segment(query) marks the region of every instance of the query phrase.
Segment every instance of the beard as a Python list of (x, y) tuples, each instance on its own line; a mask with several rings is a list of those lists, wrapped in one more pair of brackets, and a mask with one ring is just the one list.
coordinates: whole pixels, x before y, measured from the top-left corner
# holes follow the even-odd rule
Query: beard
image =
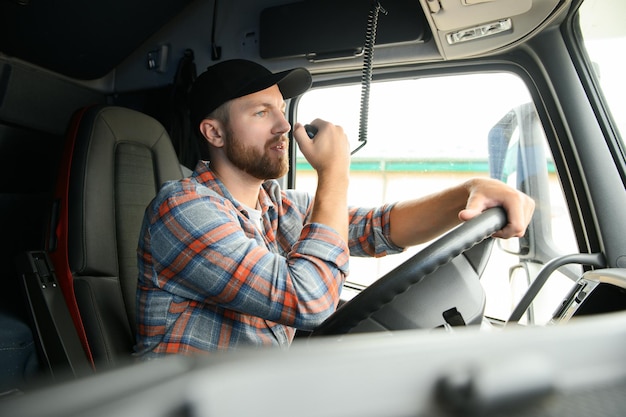
[[(224, 148), (227, 158), (238, 168), (250, 175), (258, 179), (263, 180), (280, 178), (288, 172), (289, 166), (287, 154), (280, 158), (272, 157), (271, 152), (267, 149), (280, 141), (282, 137), (278, 137), (265, 147), (262, 153), (255, 148), (245, 146), (233, 133), (231, 129), (227, 128), (224, 143)], [(284, 145), (287, 146), (287, 140)]]

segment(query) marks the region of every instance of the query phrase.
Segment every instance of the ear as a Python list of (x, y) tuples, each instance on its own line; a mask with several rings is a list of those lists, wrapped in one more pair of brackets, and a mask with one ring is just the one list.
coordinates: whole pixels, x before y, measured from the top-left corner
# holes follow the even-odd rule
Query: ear
[(200, 124), (200, 131), (205, 138), (209, 143), (211, 145), (215, 147), (222, 147), (224, 143), (223, 138), (223, 131), (221, 123), (217, 120), (213, 119), (203, 119)]

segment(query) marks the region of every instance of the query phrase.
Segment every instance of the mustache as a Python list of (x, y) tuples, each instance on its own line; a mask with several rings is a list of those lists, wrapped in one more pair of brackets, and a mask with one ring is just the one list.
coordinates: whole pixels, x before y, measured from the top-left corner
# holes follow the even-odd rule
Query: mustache
[(267, 146), (271, 147), (279, 144), (288, 145), (289, 141), (286, 135), (285, 134), (281, 134), (276, 136), (267, 143)]

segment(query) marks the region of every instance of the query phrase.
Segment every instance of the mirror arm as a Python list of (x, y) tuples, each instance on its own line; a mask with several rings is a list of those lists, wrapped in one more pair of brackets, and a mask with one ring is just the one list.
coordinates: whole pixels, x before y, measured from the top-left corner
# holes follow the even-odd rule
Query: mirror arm
[(553, 259), (544, 265), (541, 270), (511, 314), (506, 324), (513, 322), (518, 322), (521, 318), (545, 283), (551, 274), (560, 267), (567, 264), (575, 263), (599, 267), (605, 267), (605, 260), (603, 254), (599, 253), (585, 254), (581, 254), (577, 253), (563, 256)]

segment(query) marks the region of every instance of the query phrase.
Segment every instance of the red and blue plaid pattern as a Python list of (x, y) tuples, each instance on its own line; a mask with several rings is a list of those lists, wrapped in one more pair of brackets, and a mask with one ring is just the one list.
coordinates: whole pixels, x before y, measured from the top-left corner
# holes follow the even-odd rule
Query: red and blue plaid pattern
[(263, 235), (248, 217), (244, 207), (234, 200), (228, 191), (209, 169), (208, 163), (200, 162), (191, 178), (165, 184), (146, 211), (139, 241), (137, 307), (138, 330), (136, 352), (143, 357), (152, 357), (170, 353), (191, 354), (236, 348), (240, 346), (289, 346), (297, 328), (307, 330), (315, 328), (336, 309), (341, 289), (348, 271), (349, 254), (360, 256), (378, 256), (401, 250), (388, 242), (390, 205), (375, 209), (350, 209), (350, 241), (348, 247), (334, 230), (322, 224), (307, 223), (313, 200), (310, 195), (292, 190), (281, 191), (276, 181), (268, 181), (263, 184), (259, 197), (264, 231)]

